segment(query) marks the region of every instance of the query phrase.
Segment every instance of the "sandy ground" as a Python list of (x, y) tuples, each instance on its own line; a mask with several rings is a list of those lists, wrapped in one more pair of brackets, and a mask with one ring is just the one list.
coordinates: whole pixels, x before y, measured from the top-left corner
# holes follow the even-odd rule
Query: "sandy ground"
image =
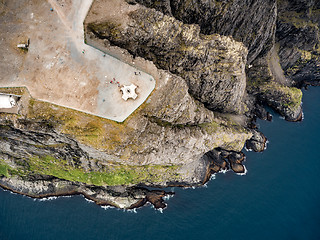
[[(124, 121), (128, 116), (144, 102), (155, 87), (155, 81), (152, 76), (127, 64), (84, 43), (83, 22), (92, 3), (92, 0), (50, 0), (46, 2), (39, 0), (28, 1), (24, 0), (19, 1), (1, 0), (0, 5), (0, 50), (2, 54), (0, 61), (0, 87), (26, 86), (34, 98), (71, 108), (120, 122)], [(118, 85), (129, 85), (133, 83), (138, 86), (136, 91), (139, 97), (135, 100), (131, 99), (124, 101)], [(17, 43), (25, 42), (30, 37), (30, 46), (28, 52), (24, 52), (16, 48)], [(50, 11), (51, 6), (54, 10)]]

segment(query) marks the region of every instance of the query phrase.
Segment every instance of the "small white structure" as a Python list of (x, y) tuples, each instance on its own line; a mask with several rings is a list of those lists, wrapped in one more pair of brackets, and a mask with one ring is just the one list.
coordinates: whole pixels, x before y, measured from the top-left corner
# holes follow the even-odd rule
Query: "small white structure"
[(23, 49), (28, 49), (28, 48), (30, 44), (30, 40), (29, 38), (26, 44), (24, 43), (18, 44), (17, 47)]
[(16, 106), (16, 100), (10, 95), (0, 94), (0, 108), (12, 108)]
[(18, 44), (17, 47), (19, 48), (23, 48), (27, 49), (28, 47), (28, 45), (26, 44)]
[(133, 84), (129, 85), (131, 86), (124, 86), (120, 89), (122, 92), (123, 93), (122, 97), (126, 102), (128, 98), (136, 99), (138, 95), (135, 93), (135, 89), (138, 87)]

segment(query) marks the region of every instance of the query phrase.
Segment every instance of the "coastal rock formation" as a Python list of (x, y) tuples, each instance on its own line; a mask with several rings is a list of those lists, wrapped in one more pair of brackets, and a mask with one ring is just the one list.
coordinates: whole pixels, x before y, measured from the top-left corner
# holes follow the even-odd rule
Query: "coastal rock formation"
[(53, 177), (37, 176), (38, 177), (31, 178), (27, 180), (15, 177), (9, 178), (4, 177), (0, 178), (0, 186), (6, 189), (12, 190), (17, 193), (35, 198), (45, 198), (59, 196), (77, 195), (81, 194), (88, 199), (93, 201), (97, 204), (103, 206), (111, 206), (126, 209), (131, 209), (140, 207), (149, 202), (156, 208), (165, 208), (166, 206), (162, 198), (174, 194), (171, 192), (167, 192), (159, 190), (149, 190), (145, 188), (132, 187), (132, 188), (118, 186), (116, 187), (109, 187), (87, 186), (81, 183), (76, 182), (64, 181)]
[(247, 140), (246, 144), (246, 148), (250, 150), (252, 150), (256, 152), (261, 152), (265, 150), (267, 141), (266, 137), (260, 132), (256, 131), (253, 131), (253, 135), (251, 139)]
[(243, 1), (239, 0), (233, 1), (212, 1), (202, 0), (198, 1), (176, 0), (153, 1), (147, 0), (128, 0), (131, 4), (135, 2), (142, 4), (148, 7), (154, 8), (187, 24), (198, 24), (201, 29), (201, 33), (208, 35), (215, 33), (226, 36), (231, 36), (236, 40), (243, 43), (249, 49), (248, 58), (248, 65), (262, 52), (265, 52), (272, 47), (274, 37), (275, 25), (277, 13), (277, 7), (276, 0), (255, 0)]
[[(110, 205), (125, 209), (136, 208), (150, 201), (157, 209), (165, 207), (162, 197), (172, 194), (161, 190), (149, 190), (145, 187), (198, 186), (209, 180), (211, 175), (221, 171), (232, 170), (239, 174), (245, 173), (243, 146), (259, 153), (265, 149), (267, 139), (257, 128), (255, 122), (257, 118), (271, 120), (272, 116), (264, 108), (267, 104), (291, 122), (302, 120), (302, 91), (297, 88), (310, 84), (319, 85), (319, 42), (320, 4), (312, 0), (279, 1), (273, 0), (250, 0), (246, 1), (166, 0), (161, 1), (141, 0), (95, 0), (84, 23), (85, 42), (95, 48), (118, 58), (153, 76), (156, 81), (155, 89), (143, 104), (122, 123), (101, 118), (49, 103), (33, 99), (25, 88), (0, 88), (1, 93), (13, 93), (21, 97), (18, 114), (0, 113), (0, 186), (31, 197), (43, 197), (73, 194), (81, 194), (101, 205)], [(14, 79), (28, 52), (18, 52), (16, 63), (10, 70), (0, 65), (8, 79)], [(78, 61), (85, 52), (78, 54), (71, 43), (72, 53)], [(6, 9), (13, 17), (16, 9)], [(83, 72), (74, 65), (74, 72)], [(9, 46), (10, 54), (16, 50)], [(11, 30), (20, 33), (20, 28)]]
[(217, 148), (213, 150), (206, 153), (203, 157), (203, 158), (208, 160), (211, 164), (208, 170), (209, 171), (208, 176), (212, 174), (217, 173), (221, 171), (225, 171), (229, 169), (231, 169), (236, 173), (242, 174), (246, 172), (244, 165), (242, 164), (245, 159), (245, 156), (243, 152), (239, 152), (224, 150), (226, 149)]
[[(208, 108), (217, 111), (238, 113), (242, 113), (242, 101), (246, 87), (245, 67), (247, 55), (247, 49), (239, 42), (234, 41), (232, 38), (215, 34), (211, 35), (201, 35), (199, 25), (194, 25), (184, 24), (174, 18), (163, 14), (155, 10), (147, 8), (141, 6), (125, 13), (128, 19), (125, 23), (119, 24), (115, 21), (110, 20), (106, 22), (104, 18), (94, 22), (90, 22), (90, 13), (86, 20), (87, 32), (92, 34), (86, 37), (91, 38), (96, 37), (102, 39), (108, 39), (112, 44), (128, 50), (131, 54), (139, 56), (152, 61), (158, 68), (168, 70), (172, 73), (182, 77), (187, 83), (191, 94)], [(92, 7), (93, 12), (99, 11), (100, 8), (98, 4)]]
[[(160, 71), (160, 79), (163, 80), (158, 89), (149, 99), (148, 103), (139, 112), (124, 123), (116, 123), (112, 121), (91, 116), (72, 110), (56, 106), (31, 99), (22, 103), (20, 115), (1, 114), (0, 129), (0, 172), (2, 176), (2, 185), (15, 191), (32, 196), (37, 196), (34, 192), (26, 192), (27, 187), (22, 191), (20, 185), (21, 181), (28, 183), (40, 180), (41, 185), (43, 179), (54, 179), (57, 184), (60, 180), (69, 184), (76, 183), (77, 187), (69, 188), (64, 188), (63, 194), (67, 194), (69, 189), (71, 194), (76, 194), (80, 193), (93, 198), (84, 188), (90, 188), (94, 185), (100, 187), (124, 185), (130, 187), (137, 185), (143, 185), (156, 187), (173, 186), (191, 186), (203, 184), (208, 177), (208, 169), (211, 163), (202, 158), (203, 154), (214, 148), (221, 147), (226, 149), (240, 151), (246, 140), (251, 138), (251, 132), (228, 118), (214, 117), (212, 113), (190, 97), (185, 87), (186, 83), (182, 79)], [(118, 197), (111, 201), (109, 195), (101, 195), (97, 202), (105, 202), (120, 207), (129, 208), (129, 204), (117, 203)], [(62, 195), (61, 190), (50, 187), (51, 192), (43, 192), (38, 196)], [(172, 84), (180, 86), (179, 92), (168, 95), (164, 94), (173, 89)], [(18, 180), (7, 185), (4, 183), (13, 178)], [(159, 197), (156, 204), (163, 205)], [(137, 201), (147, 202), (140, 197)], [(152, 201), (156, 196), (150, 197), (148, 201)], [(164, 101), (169, 105), (161, 105)], [(152, 113), (151, 109), (159, 109)], [(180, 103), (178, 99), (185, 99)], [(159, 101), (162, 97), (167, 99)]]
[(276, 39), (279, 46), (279, 54), (281, 67), (284, 69), (286, 76), (292, 79), (295, 85), (300, 87), (306, 85), (319, 85), (320, 73), (319, 69), (320, 63), (320, 53), (319, 49), (320, 43), (319, 37), (320, 17), (320, 5), (319, 1), (303, 1), (305, 0), (290, 1), (284, 0), (279, 4), (278, 11)]

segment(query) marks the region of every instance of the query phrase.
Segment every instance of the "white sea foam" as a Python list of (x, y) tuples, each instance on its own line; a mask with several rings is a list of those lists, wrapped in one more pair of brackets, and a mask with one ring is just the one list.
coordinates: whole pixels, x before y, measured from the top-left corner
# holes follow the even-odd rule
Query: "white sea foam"
[(163, 200), (167, 200), (166, 201), (173, 197), (175, 195), (173, 194), (169, 194), (165, 196), (164, 195)]
[(18, 195), (18, 194), (9, 190), (4, 190), (10, 192), (10, 194)]
[(248, 152), (254, 151), (251, 149), (246, 148), (246, 147), (245, 145), (244, 149)]
[(155, 210), (161, 212), (159, 213), (163, 213), (163, 211), (167, 208), (167, 204), (165, 202), (165, 207), (163, 208), (155, 208), (154, 205), (151, 204), (151, 208), (153, 208)]
[(67, 198), (71, 198), (73, 196), (71, 195), (65, 195), (60, 197)]
[(161, 213), (163, 213), (163, 209), (161, 208), (157, 209), (155, 210), (157, 210)]
[(109, 209), (113, 209), (116, 207), (108, 205), (104, 205), (99, 207), (101, 207), (101, 208), (105, 210)]
[(39, 199), (39, 201), (49, 201), (57, 199), (59, 197), (53, 196), (52, 197), (48, 197)]
[(267, 148), (268, 143), (269, 145), (269, 141), (268, 139), (265, 143), (264, 150), (268, 149)]
[(279, 117), (279, 118), (284, 120), (285, 118), (286, 117), (280, 116)]
[(244, 168), (244, 171), (245, 169), (244, 173), (235, 173), (238, 175), (243, 176), (247, 174), (247, 170), (245, 166), (243, 164)]
[(304, 112), (302, 112), (302, 121), (303, 121), (305, 117), (304, 116)]
[(132, 208), (134, 209), (125, 209), (125, 211), (132, 213), (137, 213), (137, 208)]
[(229, 171), (231, 171), (231, 169), (222, 169), (217, 173), (221, 173), (225, 174)]
[(185, 186), (181, 188), (185, 190), (190, 189), (195, 189), (197, 187), (193, 186)]
[(208, 186), (207, 184), (209, 183), (207, 182), (205, 183), (200, 187), (205, 188), (209, 187)]
[(210, 177), (210, 181), (213, 180), (217, 179), (216, 178), (216, 174), (212, 174)]
[(90, 199), (86, 198), (84, 199), (89, 203), (94, 203), (94, 201)]

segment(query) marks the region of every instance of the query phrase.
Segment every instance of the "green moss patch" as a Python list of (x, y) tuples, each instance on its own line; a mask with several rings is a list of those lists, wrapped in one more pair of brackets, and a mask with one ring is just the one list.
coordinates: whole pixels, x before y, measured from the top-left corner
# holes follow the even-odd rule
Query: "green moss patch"
[(23, 177), (36, 174), (53, 176), (65, 180), (84, 183), (92, 185), (101, 186), (130, 185), (142, 183), (151, 183), (155, 184), (160, 183), (169, 179), (173, 181), (179, 177), (176, 172), (179, 166), (173, 165), (144, 165), (140, 166), (124, 165), (114, 163), (110, 163), (107, 165), (102, 166), (100, 171), (85, 170), (82, 166), (76, 166), (72, 163), (68, 162), (67, 160), (55, 158), (51, 156), (35, 156), (24, 161), (25, 164), (21, 165), (15, 169), (7, 165), (4, 161), (0, 161), (0, 174), (8, 177), (17, 175)]
[(299, 107), (300, 107), (302, 100), (302, 92), (301, 90), (294, 87), (281, 86), (281, 85), (274, 83), (270, 83), (267, 85), (265, 85), (261, 87), (261, 92), (267, 95), (272, 95), (277, 96), (277, 101), (281, 101), (280, 102), (284, 107), (288, 107), (290, 109), (295, 110)]
[(8, 177), (9, 175), (8, 170), (9, 166), (0, 162), (0, 176), (4, 176)]
[(33, 99), (31, 99), (29, 103), (29, 108), (27, 118), (30, 119), (35, 119), (41, 121), (45, 121), (53, 123), (55, 128), (60, 130), (64, 134), (72, 135), (76, 140), (82, 143), (101, 150), (112, 150), (115, 145), (119, 145), (122, 140), (127, 138), (125, 136), (129, 134), (130, 128), (126, 126), (126, 123), (119, 123), (74, 110), (49, 103), (44, 102)]

